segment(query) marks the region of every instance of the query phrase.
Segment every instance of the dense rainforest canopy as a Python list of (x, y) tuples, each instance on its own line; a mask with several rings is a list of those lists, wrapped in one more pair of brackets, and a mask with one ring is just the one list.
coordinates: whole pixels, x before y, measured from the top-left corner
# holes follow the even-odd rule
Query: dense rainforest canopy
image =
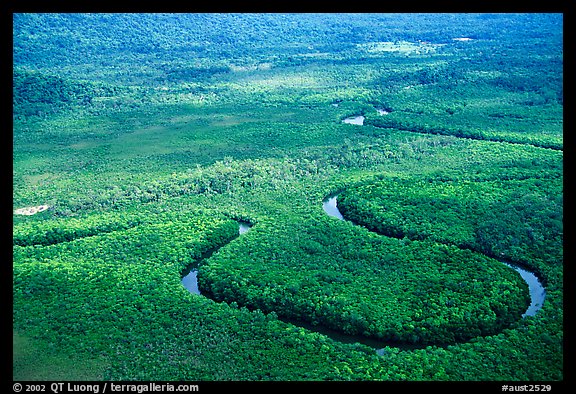
[[(17, 380), (198, 380), (562, 381), (563, 375), (563, 14), (305, 14), (209, 13), (197, 14), (17, 13), (13, 17), (13, 379)], [(536, 314), (524, 316), (532, 295), (522, 276), (501, 261), (512, 262), (534, 273), (547, 291), (545, 300)], [(330, 217), (321, 209), (324, 198), (338, 194), (338, 206), (347, 221)], [(197, 271), (199, 294), (189, 293), (180, 280), (192, 267)], [(251, 230), (239, 236), (238, 222), (250, 223)], [(375, 349), (367, 344), (368, 338), (382, 344)], [(354, 116), (361, 124), (342, 122)]]

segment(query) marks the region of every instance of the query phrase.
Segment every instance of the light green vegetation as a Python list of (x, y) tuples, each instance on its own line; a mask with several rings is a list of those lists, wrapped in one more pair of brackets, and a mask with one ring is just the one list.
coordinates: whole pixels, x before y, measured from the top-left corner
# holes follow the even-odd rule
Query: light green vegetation
[(13, 365), (18, 374), (14, 376), (14, 379), (28, 381), (47, 380), (51, 381), (58, 380), (70, 380), (95, 381), (102, 380), (104, 372), (109, 364), (105, 359), (96, 357), (94, 360), (91, 356), (78, 357), (67, 352), (59, 353), (58, 349), (51, 347), (47, 347), (44, 341), (34, 340), (28, 337), (22, 335), (17, 332), (13, 332)]
[[(19, 14), (14, 17), (14, 91), (13, 208), (48, 204), (52, 208), (31, 216), (13, 215), (13, 379), (218, 380), (563, 380), (563, 252), (562, 21), (560, 15), (337, 15), (229, 15)], [(418, 351), (386, 347), (381, 356), (362, 344), (344, 344), (286, 321), (291, 317), (350, 333), (420, 344)], [(548, 290), (544, 307), (534, 316), (520, 318), (528, 302), (526, 285), (517, 274), (494, 259), (502, 255), (537, 272)], [(322, 210), (323, 198), (342, 191), (343, 211), (361, 226), (327, 217)], [(198, 262), (200, 295), (190, 294), (180, 283), (182, 271)], [(342, 124), (344, 117), (365, 115), (365, 126)], [(238, 238), (238, 221), (250, 221), (252, 229)]]

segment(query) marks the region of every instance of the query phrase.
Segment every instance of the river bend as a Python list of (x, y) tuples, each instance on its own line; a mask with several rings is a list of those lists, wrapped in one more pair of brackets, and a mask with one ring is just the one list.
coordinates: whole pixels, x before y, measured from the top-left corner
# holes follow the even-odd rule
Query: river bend
[[(361, 343), (369, 346), (375, 349), (376, 353), (380, 355), (384, 354), (386, 346), (398, 347), (404, 350), (422, 348), (429, 345), (398, 343), (373, 339), (358, 335), (351, 335), (321, 326), (314, 326), (307, 322), (283, 319), (283, 320), (307, 329), (324, 334), (334, 340), (345, 343)], [(531, 316), (535, 315), (542, 307), (546, 294), (545, 290), (538, 278), (532, 272), (511, 263), (499, 260), (502, 263), (517, 271), (528, 285), (531, 303), (525, 312), (521, 317)], [(200, 295), (201, 294), (198, 288), (197, 277), (197, 265), (190, 269), (182, 279), (182, 283), (184, 287), (194, 294)], [(330, 196), (323, 201), (323, 209), (327, 215), (334, 217), (340, 220), (346, 220), (337, 207), (337, 196)], [(241, 222), (239, 225), (239, 235), (243, 234), (251, 229), (248, 223)], [(214, 252), (220, 248), (215, 248)]]
[[(497, 260), (520, 273), (521, 278), (528, 284), (531, 303), (525, 312), (521, 317), (531, 316), (535, 315), (542, 307), (546, 294), (545, 289), (535, 274), (519, 266), (505, 261)], [(341, 220), (346, 220), (337, 207), (337, 196), (331, 196), (323, 201), (323, 210), (330, 216), (335, 217)]]

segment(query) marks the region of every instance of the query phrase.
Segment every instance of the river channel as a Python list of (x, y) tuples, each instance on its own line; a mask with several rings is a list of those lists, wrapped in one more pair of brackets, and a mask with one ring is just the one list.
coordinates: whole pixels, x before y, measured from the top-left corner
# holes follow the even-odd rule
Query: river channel
[[(520, 273), (521, 278), (528, 284), (531, 303), (528, 308), (522, 316), (523, 317), (535, 315), (542, 307), (546, 294), (545, 289), (535, 274), (517, 265), (501, 260), (497, 260)], [(335, 217), (341, 220), (346, 220), (337, 207), (337, 196), (331, 196), (323, 201), (323, 210), (330, 216)]]
[[(198, 287), (198, 280), (197, 278), (199, 261), (198, 263), (194, 264), (185, 271), (181, 281), (182, 285), (189, 291), (194, 294), (200, 295), (201, 294)], [(251, 227), (250, 223), (243, 222), (239, 222), (239, 235), (241, 235), (248, 231)], [(215, 248), (202, 256), (201, 260), (204, 260), (208, 258), (219, 248)]]
[[(390, 346), (397, 347), (404, 350), (423, 348), (429, 345), (400, 343), (380, 340), (369, 338), (359, 335), (353, 335), (345, 334), (339, 331), (301, 321), (286, 319), (281, 319), (296, 325), (325, 335), (334, 340), (345, 343), (361, 343), (374, 348), (377, 354), (381, 355), (385, 353), (385, 347)], [(523, 317), (535, 315), (541, 308), (545, 298), (546, 293), (544, 288), (538, 279), (533, 273), (513, 264), (503, 261), (499, 261), (518, 272), (528, 285), (530, 294), (531, 304), (522, 316)], [(198, 288), (197, 275), (197, 263), (186, 272), (182, 279), (182, 283), (184, 287), (194, 294), (200, 295), (201, 294)], [(323, 208), (325, 213), (340, 220), (346, 220), (337, 207), (337, 196), (330, 196), (323, 201)], [(240, 235), (250, 230), (250, 224), (241, 222), (239, 225), (239, 235)], [(202, 259), (208, 258), (219, 248), (216, 248), (205, 255)], [(443, 346), (441, 343), (436, 345)]]

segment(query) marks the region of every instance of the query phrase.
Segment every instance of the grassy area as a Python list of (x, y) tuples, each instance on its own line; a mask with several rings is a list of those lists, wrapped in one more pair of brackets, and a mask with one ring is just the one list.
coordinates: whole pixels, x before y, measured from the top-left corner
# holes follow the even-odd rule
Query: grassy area
[(98, 381), (103, 379), (105, 369), (109, 367), (109, 362), (103, 357), (96, 357), (86, 354), (80, 355), (73, 353), (60, 352), (58, 349), (47, 347), (45, 342), (28, 337), (14, 330), (12, 343), (13, 351), (12, 357), (13, 363), (13, 380), (22, 381)]

